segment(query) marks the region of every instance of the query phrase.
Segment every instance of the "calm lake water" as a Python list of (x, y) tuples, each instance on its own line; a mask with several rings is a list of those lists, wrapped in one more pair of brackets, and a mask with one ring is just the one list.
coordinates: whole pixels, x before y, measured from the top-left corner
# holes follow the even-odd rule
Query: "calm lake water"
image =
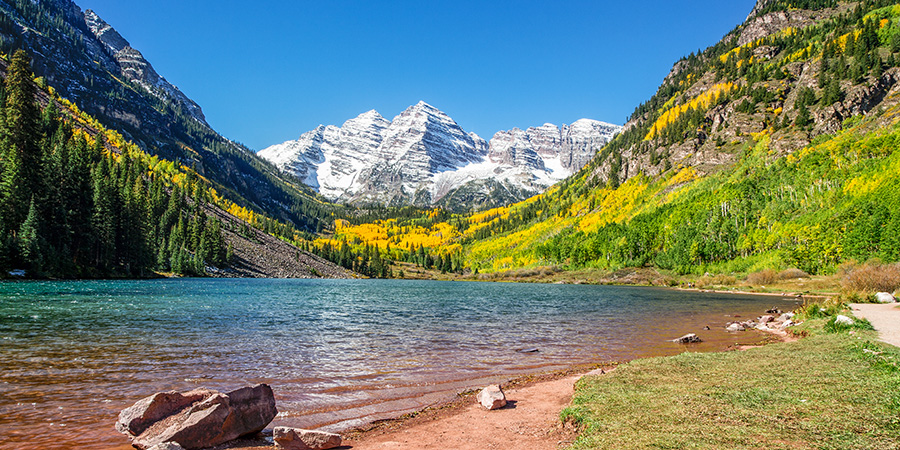
[[(757, 333), (728, 334), (721, 330), (732, 315), (756, 316), (772, 305), (790, 309), (795, 303), (773, 297), (688, 292), (664, 289), (628, 287), (367, 280), (281, 280), (177, 279), (140, 281), (0, 282), (0, 449), (130, 449), (127, 439), (112, 428), (119, 411), (141, 398), (161, 390), (187, 390), (201, 386), (224, 390), (265, 381), (274, 388), (280, 414), (272, 424), (342, 429), (377, 419), (391, 417), (451, 398), (460, 391), (516, 375), (558, 369), (582, 363), (622, 361), (638, 357), (693, 351), (721, 350), (729, 344), (753, 342)], [(696, 331), (706, 342), (689, 347), (665, 341)], [(536, 347), (536, 354), (516, 351)]]

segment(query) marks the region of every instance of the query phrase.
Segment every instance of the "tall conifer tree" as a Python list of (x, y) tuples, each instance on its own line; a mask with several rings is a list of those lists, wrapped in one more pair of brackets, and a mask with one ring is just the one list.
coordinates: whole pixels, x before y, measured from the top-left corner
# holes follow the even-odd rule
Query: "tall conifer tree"
[(42, 160), (39, 146), (39, 112), (34, 102), (35, 92), (29, 58), (24, 51), (19, 50), (14, 55), (8, 69), (5, 85), (6, 98), (3, 106), (4, 119), (0, 133), (0, 147), (5, 160), (4, 169), (0, 183), (0, 226), (4, 234), (16, 231), (25, 219), (28, 212), (31, 196), (36, 192), (40, 182), (40, 165)]

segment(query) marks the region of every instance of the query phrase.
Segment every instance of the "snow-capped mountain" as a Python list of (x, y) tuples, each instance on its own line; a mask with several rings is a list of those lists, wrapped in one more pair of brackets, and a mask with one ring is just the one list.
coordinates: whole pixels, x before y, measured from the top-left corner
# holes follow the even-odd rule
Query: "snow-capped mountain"
[(394, 205), (413, 204), (423, 206), (448, 203), (450, 194), (464, 190), (466, 199), (454, 199), (453, 204), (493, 204), (491, 191), (503, 191), (503, 201), (523, 199), (576, 172), (620, 130), (619, 126), (587, 119), (559, 127), (549, 124), (524, 130), (516, 129), (496, 133), (489, 143), (474, 133), (467, 133), (445, 113), (424, 102), (419, 102), (389, 121), (373, 110), (347, 121), (341, 126), (320, 126), (299, 138), (261, 150), (258, 155), (272, 162), (280, 169), (296, 176), (330, 200)]

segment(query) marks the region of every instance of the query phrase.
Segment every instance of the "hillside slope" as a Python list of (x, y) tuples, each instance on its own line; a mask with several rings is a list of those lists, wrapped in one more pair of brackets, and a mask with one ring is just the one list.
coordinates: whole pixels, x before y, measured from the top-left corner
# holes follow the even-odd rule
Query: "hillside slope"
[[(816, 273), (833, 271), (841, 262), (878, 257), (891, 262), (899, 258), (900, 200), (891, 180), (898, 174), (900, 156), (895, 153), (900, 85), (900, 7), (889, 1), (845, 2), (814, 0), (794, 2), (762, 1), (744, 23), (711, 48), (678, 61), (654, 97), (638, 107), (624, 130), (582, 172), (543, 196), (538, 218), (509, 231), (494, 228), (491, 237), (469, 245), (469, 265), (490, 270), (549, 264), (611, 268), (648, 265), (685, 272), (744, 271), (792, 266)], [(525, 204), (513, 206), (510, 215), (536, 209)]]
[(649, 266), (683, 273), (738, 272), (796, 267), (811, 273), (833, 273), (842, 263), (879, 258), (884, 261), (900, 260), (900, 192), (894, 184), (900, 172), (900, 125), (900, 5), (893, 1), (761, 0), (745, 22), (708, 49), (678, 61), (655, 95), (636, 109), (625, 128), (583, 170), (543, 194), (510, 206), (468, 215), (437, 214), (413, 220), (388, 220), (366, 225), (343, 226), (329, 243), (361, 241), (385, 250), (395, 259), (422, 263), (429, 253), (448, 256), (452, 270), (489, 272), (554, 265), (554, 270), (593, 267), (607, 269)]
[[(260, 224), (276, 224), (271, 219), (255, 216), (219, 195), (209, 182), (191, 169), (147, 154), (117, 133), (106, 128), (69, 101), (62, 99), (52, 87), (43, 88), (35, 83), (26, 52), (17, 51), (10, 64), (0, 57), (0, 99), (0, 227), (0, 279), (9, 276), (48, 277), (154, 277), (156, 272), (170, 272), (181, 275), (249, 276), (254, 277), (351, 278), (354, 274), (257, 229)], [(225, 208), (250, 217), (252, 225), (226, 212)]]

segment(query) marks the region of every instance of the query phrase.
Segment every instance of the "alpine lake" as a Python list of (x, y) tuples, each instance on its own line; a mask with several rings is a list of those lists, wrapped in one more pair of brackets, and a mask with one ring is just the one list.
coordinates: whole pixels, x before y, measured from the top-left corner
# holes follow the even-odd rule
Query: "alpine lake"
[[(787, 311), (798, 304), (794, 298), (712, 293), (648, 287), (377, 280), (218, 279), (165, 279), (132, 281), (24, 281), (0, 283), (0, 449), (128, 449), (130, 441), (113, 429), (119, 411), (154, 392), (204, 387), (227, 391), (246, 385), (268, 382), (275, 392), (279, 413), (272, 424), (339, 431), (396, 416), (453, 399), (459, 392), (523, 375), (559, 370), (578, 365), (613, 362), (692, 351), (720, 351), (739, 344), (751, 344), (766, 338), (757, 332), (725, 333), (724, 326), (735, 317), (754, 318), (773, 306)], [(684, 345), (670, 341), (686, 333), (698, 333), (704, 343)]]

